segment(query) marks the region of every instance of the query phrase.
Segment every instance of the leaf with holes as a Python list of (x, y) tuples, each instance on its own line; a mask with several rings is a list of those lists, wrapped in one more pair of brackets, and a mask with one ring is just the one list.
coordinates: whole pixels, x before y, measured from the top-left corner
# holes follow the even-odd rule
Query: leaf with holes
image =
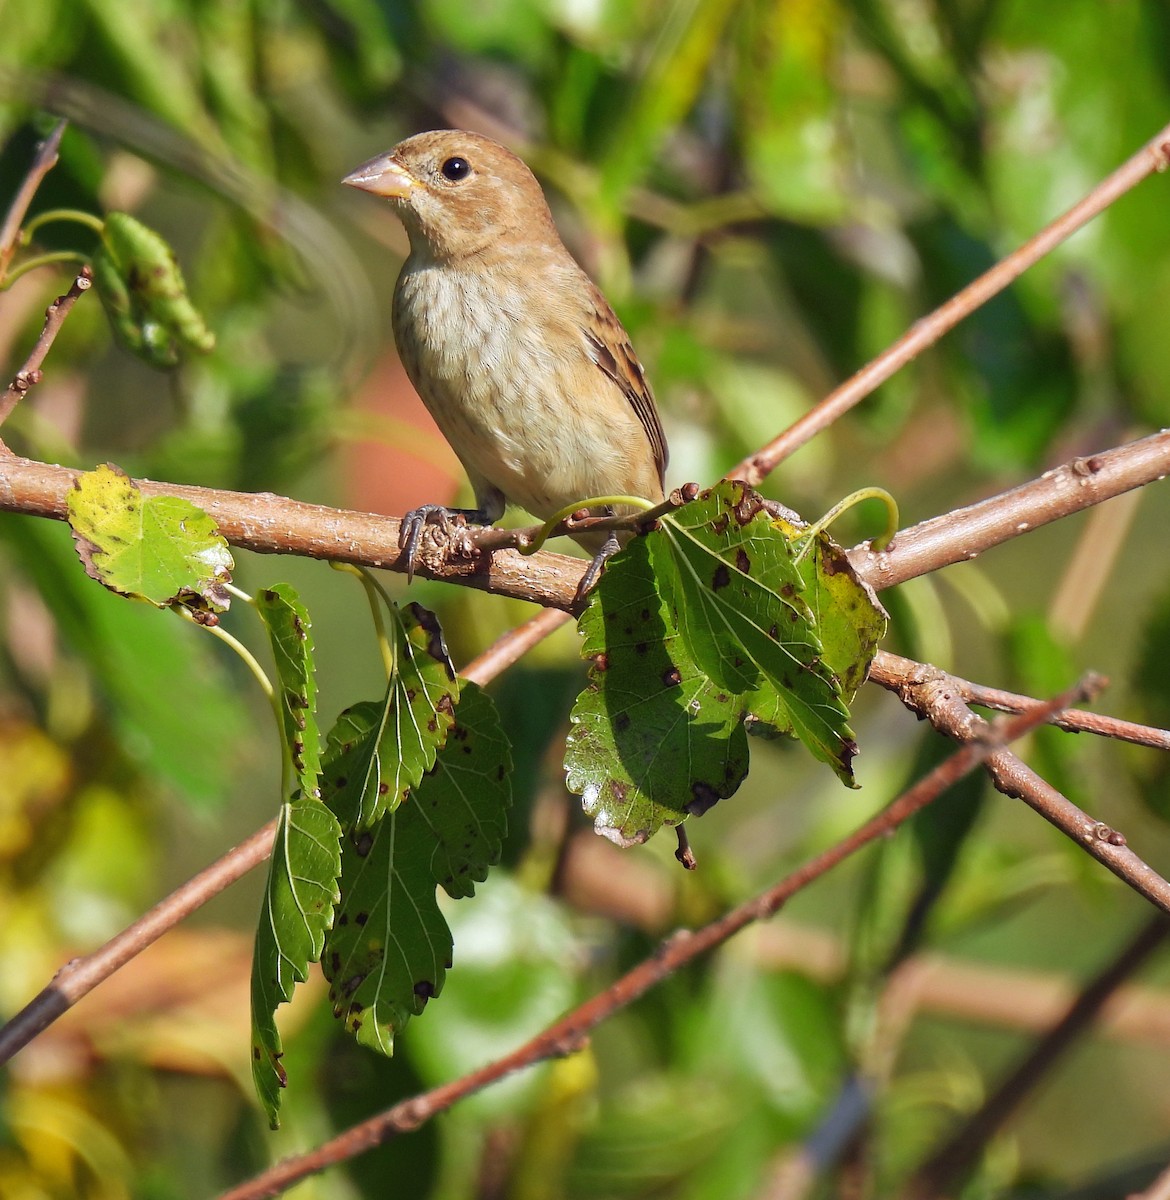
[(664, 825), (674, 826), (734, 793), (748, 771), (748, 747), (742, 723), (743, 707), (738, 695), (712, 682), (696, 663), (658, 589), (650, 558), (652, 536), (637, 539), (610, 561), (581, 618), (582, 653), (591, 660), (589, 682), (573, 708), (565, 762), (569, 789), (580, 796), (597, 832), (624, 846), (643, 842)]
[(437, 884), (454, 897), (470, 896), (500, 856), (510, 802), (510, 752), (492, 700), (474, 684), (465, 683), (448, 735), (433, 768), (398, 806), (367, 829), (357, 823), (364, 787), (351, 774), (353, 746), (376, 735), (381, 705), (369, 701), (347, 710), (343, 727), (330, 735), (323, 768), (322, 791), (348, 833), (342, 843), (341, 904), (322, 959), (336, 1013), (361, 1042), (389, 1055), (395, 1035), (441, 991), (453, 950), (450, 931), (435, 899)]
[(224, 584), (230, 581), (233, 562), (226, 543), (207, 514), (183, 498), (167, 496), (145, 497), (125, 473), (110, 463), (79, 476), (67, 497), (68, 517), (78, 552), (88, 574), (111, 590), (164, 608), (179, 603), (200, 614), (226, 610), (230, 602)]
[(804, 580), (798, 571), (790, 543), (772, 522), (761, 498), (740, 482), (723, 482), (663, 519), (660, 532), (648, 538), (655, 575), (669, 611), (678, 613), (678, 628), (699, 668), (721, 687), (742, 696), (762, 689), (814, 756), (829, 764), (847, 784), (853, 785), (851, 762), (856, 751), (840, 680), (825, 659), (816, 616), (808, 606)]
[(337, 882), (341, 871), (341, 828), (332, 811), (317, 799), (302, 797), (282, 805), (254, 947), (251, 983), (253, 1080), (272, 1127), (277, 1128), (281, 1089), (286, 1085), (286, 1075), (280, 1061), (284, 1049), (274, 1020), (276, 1007), (290, 1000), (296, 983), (306, 980), (309, 963), (319, 960), (339, 895)]
[(282, 583), (259, 592), (255, 598), (256, 608), (268, 632), (277, 673), (277, 699), (283, 737), (297, 783), (304, 796), (319, 798), (318, 777), (320, 769), (320, 738), (316, 710), (316, 688), (313, 660), (313, 644), (309, 614), (292, 586)]

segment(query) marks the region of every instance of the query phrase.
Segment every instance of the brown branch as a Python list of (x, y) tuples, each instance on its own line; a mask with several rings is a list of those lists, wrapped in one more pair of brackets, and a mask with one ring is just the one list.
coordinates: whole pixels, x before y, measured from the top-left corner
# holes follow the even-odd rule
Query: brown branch
[(93, 953), (72, 960), (59, 970), (51, 983), (0, 1029), (0, 1063), (5, 1062), (86, 994), (182, 920), (269, 857), (276, 826), (273, 820), (166, 897), (137, 920)]
[[(93, 953), (67, 963), (39, 994), (0, 1028), (0, 1065), (7, 1061), (85, 995), (174, 926), (269, 858), (277, 823), (274, 819), (160, 901), (157, 905)], [(460, 672), (464, 678), (485, 685), (568, 619), (568, 614), (547, 609), (504, 635)]]
[[(869, 680), (897, 693), (906, 687), (924, 683), (929, 679), (944, 682), (964, 701), (1000, 711), (1013, 713), (1028, 711), (1043, 702), (1031, 697), (975, 683), (947, 673), (936, 667), (879, 650), (869, 671)], [(1070, 709), (1052, 718), (1050, 723), (1069, 732), (1093, 734), (1161, 750), (1170, 750), (1170, 731), (1083, 710)]]
[(767, 476), (778, 464), (860, 402), (921, 353), (1106, 208), (1153, 173), (1165, 170), (1170, 163), (1170, 128), (1168, 124), (1122, 166), (1096, 186), (1085, 198), (913, 327), (893, 345), (831, 393), (767, 445), (738, 464), (727, 475), (755, 484)]
[(1131, 490), (1159, 480), (1170, 473), (1170, 430), (1165, 430), (1099, 453), (1077, 458), (1015, 488), (969, 506), (940, 515), (899, 532), (885, 551), (875, 553), (867, 542), (848, 551), (851, 563), (870, 585), (880, 590), (957, 562), (973, 559), (985, 550)]
[(1079, 685), (1036, 711), (1005, 719), (983, 729), (984, 742), (966, 744), (847, 837), (816, 856), (775, 885), (695, 932), (680, 931), (661, 944), (656, 953), (512, 1053), (460, 1078), (415, 1097), (353, 1127), (310, 1152), (287, 1159), (221, 1196), (221, 1200), (255, 1200), (276, 1195), (296, 1182), (416, 1128), (461, 1100), (521, 1069), (580, 1049), (591, 1030), (681, 968), (753, 923), (774, 915), (791, 897), (873, 841), (887, 835), (935, 799), (995, 751), (1045, 721), (1053, 713), (1086, 696), (1086, 685)]
[[(1017, 488), (904, 530), (879, 554), (866, 543), (849, 551), (850, 560), (863, 579), (880, 590), (958, 561), (967, 561), (990, 547), (1170, 474), (1170, 431), (1164, 431), (1071, 462)], [(396, 518), (308, 504), (265, 493), (241, 493), (139, 480), (144, 495), (181, 495), (209, 513), (228, 542), (259, 553), (289, 553), (405, 572), (405, 561), (398, 543), (400, 522)], [(497, 550), (474, 559), (444, 560), (438, 550), (442, 532), (430, 525), (416, 574), (569, 611), (585, 565), (580, 559), (543, 552), (526, 557), (512, 550)], [(0, 510), (64, 520), (67, 516), (66, 497), (80, 472), (11, 455), (0, 458)]]
[(905, 1194), (908, 1200), (925, 1200), (945, 1194), (965, 1178), (992, 1137), (1007, 1121), (1071, 1045), (1091, 1027), (1120, 986), (1130, 978), (1170, 936), (1170, 922), (1161, 913), (1150, 920), (1112, 962), (1087, 984), (1060, 1021), (1039, 1040), (968, 1120), (915, 1173)]
[[(1022, 800), (1147, 900), (1170, 914), (1170, 884), (1130, 849), (1123, 834), (1084, 812), (1023, 762), (1009, 749), (1000, 749), (987, 756), (985, 766), (996, 788), (1006, 795)], [(909, 683), (896, 690), (902, 702), (925, 717), (938, 731), (959, 742), (982, 737), (988, 723), (967, 707), (945, 673), (929, 671), (921, 681)]]
[(89, 266), (82, 266), (67, 293), (58, 297), (46, 310), (45, 321), (42, 331), (23, 365), (16, 373), (0, 401), (0, 426), (4, 422), (27, 392), (41, 380), (42, 374), (40, 368), (57, 335), (75, 303), (92, 285), (93, 276)]
[(12, 258), (16, 251), (21, 227), (28, 209), (43, 179), (57, 163), (60, 142), (67, 125), (66, 120), (61, 120), (38, 146), (34, 159), (7, 212), (0, 230), (0, 283), (4, 280)]
[(1164, 1171), (1160, 1172), (1147, 1189), (1139, 1193), (1132, 1194), (1127, 1200), (1170, 1200), (1170, 1165)]

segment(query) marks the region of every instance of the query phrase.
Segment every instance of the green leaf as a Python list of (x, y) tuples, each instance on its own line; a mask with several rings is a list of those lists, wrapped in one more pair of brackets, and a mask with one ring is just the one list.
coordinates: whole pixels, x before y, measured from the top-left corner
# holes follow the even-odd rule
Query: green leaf
[[(823, 532), (817, 535), (814, 547), (797, 564), (803, 596), (813, 617), (825, 664), (837, 675), (843, 700), (850, 703), (865, 680), (878, 645), (885, 633), (888, 618), (871, 587), (859, 578), (842, 549)], [(772, 737), (793, 732), (784, 698), (766, 685), (749, 698), (748, 732), (758, 736)], [(806, 530), (778, 515), (770, 514), (770, 521), (796, 549), (808, 535)]]
[(661, 534), (652, 539), (654, 568), (667, 603), (678, 616), (678, 626), (698, 666), (724, 688), (741, 695), (765, 687), (764, 694), (814, 756), (829, 764), (847, 784), (852, 784), (851, 760), (856, 752), (840, 680), (826, 661), (817, 628), (818, 622), (804, 595), (805, 583), (794, 562), (791, 545), (772, 521), (760, 497), (740, 482), (723, 482), (663, 520)]
[(256, 935), (251, 982), (253, 1080), (272, 1127), (277, 1128), (280, 1092), (288, 1080), (280, 1061), (284, 1049), (273, 1017), (278, 1006), (290, 999), (296, 983), (305, 981), (309, 963), (319, 960), (339, 896), (337, 880), (341, 872), (341, 828), (332, 811), (318, 800), (302, 797), (282, 805), (267, 881), (261, 916)]
[(107, 464), (78, 477), (67, 498), (68, 516), (79, 555), (89, 575), (111, 590), (165, 608), (177, 603), (199, 612), (224, 611), (230, 602), (223, 585), (230, 580), (233, 563), (228, 547), (208, 515), (185, 499), (169, 496), (144, 497), (127, 475), (113, 464)]
[(623, 847), (643, 842), (664, 825), (676, 825), (735, 792), (748, 770), (748, 746), (742, 723), (743, 706), (737, 695), (712, 683), (695, 662), (659, 591), (649, 557), (653, 535), (634, 540), (624, 552), (611, 559), (581, 618), (582, 654), (592, 660), (588, 684), (573, 708), (565, 761), (568, 788), (581, 796), (585, 812), (594, 819), (595, 830)]
[(368, 829), (387, 812), (393, 811), (435, 762), (436, 754), (445, 742), (454, 720), (454, 707), (459, 697), (459, 685), (435, 614), (413, 602), (397, 610), (395, 625), (395, 664), (386, 695), (387, 708), (379, 741), (378, 786), (364, 791), (355, 821), (358, 829)]
[(499, 857), (511, 800), (509, 748), (491, 699), (474, 684), (466, 683), (445, 744), (430, 771), (397, 808), (389, 811), (371, 828), (363, 828), (358, 820), (366, 789), (351, 779), (355, 745), (373, 740), (383, 711), (376, 701), (353, 706), (329, 737), (323, 769), (323, 793), (348, 833), (342, 842), (341, 905), (322, 960), (336, 1013), (361, 1042), (390, 1055), (394, 1037), (440, 991), (452, 959), (453, 940), (435, 899), (436, 884), (455, 897), (470, 896)]
[(278, 677), (278, 711), (284, 739), (299, 788), (303, 796), (319, 798), (318, 778), (320, 771), (320, 736), (316, 711), (316, 687), (313, 662), (313, 644), (309, 614), (291, 584), (281, 583), (257, 593), (254, 604), (268, 632)]
[(642, 842), (664, 825), (675, 825), (734, 793), (749, 767), (744, 719), (754, 732), (794, 733), (848, 784), (855, 747), (845, 702), (863, 681), (885, 623), (884, 613), (849, 565), (844, 553), (824, 536), (798, 565), (792, 540), (805, 531), (766, 510), (762, 500), (742, 483), (722, 483), (661, 522), (661, 529), (636, 540), (611, 561), (582, 615), (583, 654), (592, 660), (588, 685), (575, 704), (566, 755), (568, 787), (580, 795), (597, 831), (623, 846)]
[(183, 349), (207, 353), (215, 347), (215, 336), (189, 298), (182, 273), (169, 246), (161, 236), (127, 213), (111, 212), (103, 224), (101, 249), (94, 256), (94, 282), (117, 337), (129, 350), (158, 367), (175, 366)]

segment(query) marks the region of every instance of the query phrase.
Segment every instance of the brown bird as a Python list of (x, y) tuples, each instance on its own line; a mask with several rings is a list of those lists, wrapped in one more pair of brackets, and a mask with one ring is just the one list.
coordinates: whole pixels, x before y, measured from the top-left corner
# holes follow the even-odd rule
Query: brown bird
[[(445, 130), (417, 134), (356, 169), (342, 182), (390, 200), (409, 234), (410, 252), (396, 284), (392, 328), (407, 374), (467, 472), (475, 492), (476, 510), (461, 510), (430, 504), (405, 515), (401, 537), (411, 571), (423, 524), (460, 516), (476, 524), (492, 525), (512, 501), (543, 520), (575, 501), (606, 495), (633, 495), (659, 503), (668, 451), (650, 388), (628, 337), (605, 298), (564, 247), (538, 182), (523, 161), (498, 143), (472, 132)], [(578, 538), (598, 555), (585, 587), (618, 543), (613, 534)]]

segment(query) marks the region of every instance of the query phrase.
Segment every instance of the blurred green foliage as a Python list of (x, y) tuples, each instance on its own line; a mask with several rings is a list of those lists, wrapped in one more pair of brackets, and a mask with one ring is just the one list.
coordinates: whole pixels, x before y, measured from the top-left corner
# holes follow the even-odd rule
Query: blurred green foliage
[[(387, 476), (402, 484), (395, 511), (439, 496), (445, 453), (393, 376), (388, 302), (405, 243), (390, 216), (336, 183), (357, 162), (426, 126), (470, 125), (514, 144), (541, 174), (566, 239), (617, 306), (654, 381), (672, 448), (671, 482), (712, 482), (920, 316), (1071, 203), (1155, 132), (1170, 111), (1170, 18), (1160, 0), (1074, 5), (1051, 0), (606, 0), (0, 0), (0, 205), (8, 203), (54, 113), (70, 120), (60, 156), (31, 209), (127, 210), (166, 237), (217, 340), (213, 353), (160, 373), (115, 347), (93, 300), (80, 302), (46, 362), (46, 378), (3, 428), (18, 453), (87, 467), (110, 458), (132, 474), (375, 508)], [(1027, 991), (999, 968), (1087, 977), (1146, 919), (1142, 903), (1026, 810), (971, 783), (898, 838), (816, 884), (777, 921), (680, 974), (599, 1030), (590, 1050), (488, 1093), (438, 1123), (299, 1188), (302, 1196), (763, 1198), (804, 1151), (826, 1159), (807, 1195), (889, 1195), (1032, 1038)], [(188, 959), (228, 936), (246, 947), (188, 989), (144, 959), (96, 992), (17, 1058), (0, 1091), (0, 1195), (19, 1197), (203, 1197), (373, 1111), (497, 1055), (648, 952), (665, 930), (705, 921), (844, 833), (938, 756), (893, 698), (863, 692), (856, 714), (859, 792), (848, 793), (780, 744), (759, 745), (745, 787), (691, 826), (701, 870), (684, 878), (662, 845), (619, 853), (593, 837), (564, 793), (559, 766), (570, 696), (582, 677), (569, 631), (495, 686), (515, 747), (517, 796), (502, 871), (476, 899), (442, 904), (456, 941), (448, 991), (407, 1031), (389, 1064), (346, 1044), (312, 995), (290, 1009), (286, 1062), (301, 1082), (271, 1136), (247, 1085), (246, 948), (260, 882), (241, 884), (183, 932)], [(62, 527), (3, 515), (0, 537), (0, 1012), (15, 1012), (69, 955), (95, 945), (277, 810), (277, 755), (250, 680), (197, 630), (108, 594), (83, 576)], [(856, 486), (881, 484), (911, 522), (1170, 420), (1170, 231), (1163, 178), (1126, 197), (768, 480), (766, 489), (812, 519)], [(1167, 722), (1168, 503), (1157, 486), (1121, 519), (1071, 519), (891, 595), (891, 646), (996, 685), (1050, 691), (1091, 665), (1114, 680), (1103, 707), (1136, 720)], [(1020, 1113), (988, 1154), (969, 1196), (1117, 1195), (1146, 1185), (1165, 1156), (1166, 1045), (1132, 1029), (1128, 1041), (1092, 1039)], [(1165, 874), (1170, 868), (1165, 756), (1045, 731), (1028, 756)], [(238, 577), (250, 589), (291, 577), (313, 613), (325, 718), (373, 690), (377, 647), (354, 614), (355, 590), (321, 566), (239, 556)], [(1018, 998), (1018, 1024), (967, 1010), (890, 1011), (890, 971), (922, 950), (988, 972), (985, 985)], [(417, 582), (413, 592), (439, 610), (460, 663), (525, 614), (517, 604)], [(0, 355), (12, 374), (68, 274), (41, 269), (0, 297)], [(97, 235), (55, 223), (38, 230), (35, 249), (93, 253)], [(847, 519), (841, 541), (873, 532)]]

